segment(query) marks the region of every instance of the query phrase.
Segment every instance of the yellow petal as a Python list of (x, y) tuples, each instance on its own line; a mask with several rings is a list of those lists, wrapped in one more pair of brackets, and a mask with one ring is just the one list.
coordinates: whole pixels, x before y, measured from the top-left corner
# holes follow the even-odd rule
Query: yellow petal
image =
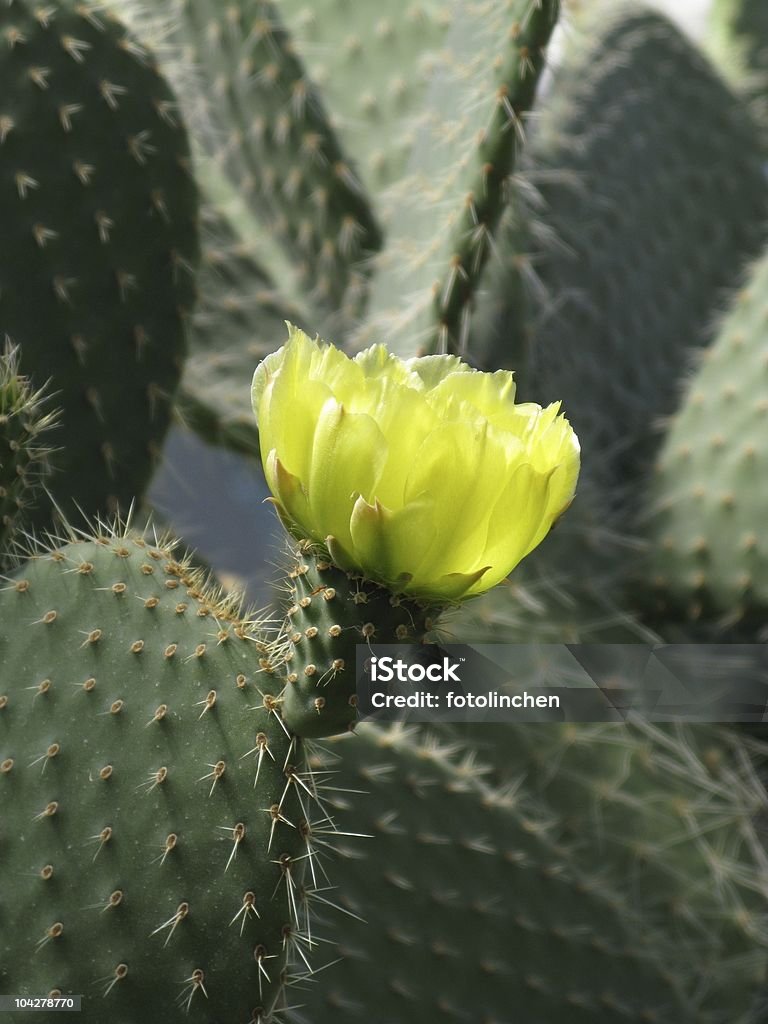
[(395, 509), (402, 508), (406, 501), (405, 492), (407, 480), (418, 457), (425, 438), (441, 425), (439, 418), (426, 401), (423, 393), (390, 381), (382, 387), (376, 420), (387, 442), (387, 459), (376, 487), (376, 496), (385, 506)]
[(426, 438), (418, 454), (406, 484), (405, 499), (408, 503), (423, 492), (430, 493), (434, 501), (434, 513), (429, 528), (429, 538), (435, 537), (435, 544), (424, 545), (424, 556), (415, 571), (419, 579), (430, 575), (436, 578), (450, 572), (476, 571), (484, 550), (489, 518), (505, 483), (505, 459), (486, 423), (468, 424), (451, 422), (443, 424)]
[(460, 401), (472, 406), (475, 412), (494, 424), (505, 423), (514, 407), (515, 385), (514, 376), (511, 372), (502, 370), (492, 374), (475, 371), (451, 375), (443, 380), (430, 392), (429, 401), (436, 408), (444, 408), (451, 402)]
[(280, 362), (265, 367), (265, 382), (260, 381), (253, 387), (259, 401), (259, 420), (261, 452), (263, 460), (272, 449), (276, 449), (285, 468), (303, 481), (307, 481), (313, 436), (320, 411), (331, 394), (325, 382), (309, 377), (313, 344), (301, 334), (281, 350), (283, 354)]
[(453, 355), (430, 355), (407, 360), (404, 365), (410, 371), (418, 376), (424, 389), (428, 391), (436, 387), (449, 375), (457, 373), (473, 373), (472, 369), (457, 356)]
[(449, 573), (428, 584), (414, 581), (407, 587), (405, 592), (414, 597), (438, 604), (448, 603), (458, 601), (470, 595), (476, 587), (480, 591), (488, 589), (482, 580), (491, 567), (487, 566), (470, 573)]
[(371, 498), (387, 456), (386, 441), (374, 420), (369, 415), (351, 414), (333, 398), (328, 398), (318, 416), (312, 443), (307, 492), (314, 532), (318, 541), (331, 533), (344, 548), (351, 546), (350, 519), (354, 503), (359, 495)]
[(266, 480), (278, 503), (281, 519), (290, 521), (292, 525), (287, 528), (293, 535), (307, 538), (311, 537), (311, 517), (308, 506), (306, 494), (299, 478), (286, 470), (277, 454), (277, 450), (273, 449), (269, 454), (264, 464)]
[(365, 568), (374, 579), (393, 585), (405, 578), (411, 579), (418, 566), (437, 539), (432, 525), (435, 513), (434, 500), (429, 494), (422, 494), (415, 500), (397, 511), (389, 510), (377, 500), (370, 504), (362, 496), (356, 501), (351, 518), (351, 533), (355, 556), (361, 566)]
[(482, 580), (471, 588), (470, 593), (478, 593), (503, 580), (549, 531), (553, 522), (547, 514), (551, 473), (539, 473), (530, 464), (521, 464), (508, 481), (490, 516), (482, 562), (492, 566)]

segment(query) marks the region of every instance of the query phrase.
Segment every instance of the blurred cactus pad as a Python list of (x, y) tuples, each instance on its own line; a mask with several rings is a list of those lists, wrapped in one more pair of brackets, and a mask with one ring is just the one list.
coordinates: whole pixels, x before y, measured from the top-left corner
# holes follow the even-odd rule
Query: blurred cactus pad
[[(0, 0), (0, 873), (0, 996), (82, 995), (85, 1024), (341, 1024), (364, 1019), (380, 1024), (758, 1024), (766, 1019), (768, 954), (765, 736), (736, 724), (355, 726), (355, 645), (382, 638), (497, 643), (765, 642), (768, 637), (768, 318), (768, 46), (763, 2), (715, 0), (702, 38), (695, 41), (657, 10), (629, 0), (279, 0), (80, 0)], [(580, 441), (581, 467), (573, 503), (509, 577), (479, 596), (406, 592), (413, 575), (386, 529), (386, 502), (370, 494), (367, 575), (325, 526), (297, 532), (287, 554), (260, 525), (234, 540), (243, 557), (223, 565), (216, 545), (234, 541), (230, 505), (256, 491), (263, 500), (262, 454), (286, 524), (305, 496), (260, 435), (249, 392), (256, 368), (286, 341), (286, 322), (352, 356), (378, 343), (401, 359), (446, 355), (467, 363), (489, 394), (514, 370), (517, 400), (530, 410), (559, 402)], [(439, 510), (446, 580), (461, 576), (462, 542), (491, 512), (463, 499)], [(310, 403), (298, 380), (282, 429), (297, 452), (316, 442)], [(320, 481), (330, 523), (351, 506), (346, 475), (332, 472)], [(531, 499), (519, 494), (487, 543), (513, 532)], [(231, 474), (219, 492), (199, 468), (212, 451)], [(470, 456), (446, 446), (432, 472), (454, 474)], [(241, 579), (254, 548), (274, 579)], [(209, 498), (217, 521), (196, 521), (191, 498)], [(248, 595), (275, 583), (270, 608), (257, 610)], [(376, 565), (377, 544), (397, 573)], [(204, 540), (189, 554), (184, 533)]]

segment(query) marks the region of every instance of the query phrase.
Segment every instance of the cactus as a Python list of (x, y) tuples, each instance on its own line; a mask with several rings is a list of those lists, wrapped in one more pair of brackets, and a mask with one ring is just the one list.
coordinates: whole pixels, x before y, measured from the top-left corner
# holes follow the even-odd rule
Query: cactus
[(444, 48), (455, 16), (454, 5), (444, 0), (396, 0), (374, 14), (365, 4), (351, 4), (344, 0), (322, 0), (309, 6), (298, 0), (281, 0), (280, 9), (297, 51), (328, 102), (331, 123), (349, 151), (360, 155), (360, 178), (380, 205), (385, 229), (388, 216), (386, 189), (398, 182), (407, 171), (408, 157), (427, 119), (424, 101), (429, 83), (439, 65), (449, 67), (450, 51)]
[[(355, 275), (355, 264), (381, 247), (381, 234), (366, 194), (328, 121), (321, 96), (312, 85), (282, 25), (276, 6), (264, 0), (248, 0), (224, 7), (212, 0), (182, 0), (177, 7), (176, 35), (217, 88), (195, 99), (206, 107), (213, 129), (206, 148), (214, 152), (216, 166), (227, 173), (239, 192), (266, 221), (289, 253), (302, 291), (310, 294), (316, 311), (333, 314)], [(217, 136), (222, 127), (230, 132), (222, 142)]]
[[(166, 0), (155, 12), (114, 1), (130, 32), (103, 6), (13, 0), (0, 6), (0, 326), (21, 354), (0, 380), (0, 483), (13, 503), (43, 500), (0, 538), (0, 760), (2, 920), (21, 923), (0, 936), (0, 991), (82, 991), (87, 1019), (273, 1022), (374, 1016), (376, 1020), (615, 1020), (757, 1024), (767, 953), (761, 904), (767, 880), (758, 834), (766, 797), (754, 771), (766, 748), (754, 740), (705, 728), (442, 726), (435, 731), (362, 728), (315, 751), (303, 738), (346, 730), (354, 718), (351, 666), (357, 640), (437, 637), (474, 641), (652, 640), (678, 633), (692, 604), (701, 606), (696, 636), (709, 639), (737, 613), (751, 638), (764, 615), (765, 551), (742, 536), (758, 523), (759, 489), (728, 454), (759, 447), (759, 316), (766, 284), (763, 261), (688, 385), (691, 353), (708, 345), (723, 298), (765, 243), (768, 197), (755, 112), (666, 20), (634, 4), (586, 5), (545, 88), (538, 89), (544, 52), (560, 6), (553, 0), (393, 3), (379, 23), (369, 3)], [(46, 481), (57, 504), (91, 513), (141, 499), (169, 418), (176, 415), (207, 441), (253, 458), (260, 444), (280, 515), (301, 543), (284, 575), (285, 622), (253, 618), (150, 532), (63, 527), (43, 544), (26, 536), (51, 520), (43, 491), (16, 493), (29, 416), (6, 413), (50, 379), (51, 404), (62, 404), (61, 453)], [(573, 490), (549, 508), (550, 487), (532, 473), (544, 451), (562, 455), (550, 433), (499, 511), (491, 514), (515, 444), (490, 459), (497, 435), (474, 418), (509, 399), (510, 376), (458, 381), (435, 459), (398, 441), (419, 433), (413, 409), (393, 432), (394, 392), (366, 410), (361, 388), (342, 389), (315, 433), (329, 395), (299, 374), (285, 410), (259, 435), (247, 392), (256, 362), (281, 344), (287, 319), (348, 349), (386, 341), (403, 357), (450, 348), (485, 370), (512, 368), (527, 402), (564, 401), (581, 439), (584, 471), (573, 506), (544, 541)], [(698, 385), (722, 422), (722, 462), (701, 452), (695, 479), (669, 464), (648, 484), (655, 451), (696, 430)], [(689, 497), (703, 475), (735, 491), (729, 519)], [(704, 587), (692, 592), (689, 510), (711, 550)], [(477, 590), (518, 532), (513, 579), (455, 608)], [(191, 312), (198, 188), (204, 198), (199, 309)], [(391, 504), (353, 479), (353, 469), (372, 479), (388, 459)], [(750, 401), (730, 404), (713, 377), (723, 365)], [(318, 973), (324, 937), (337, 942), (343, 962)], [(665, 572), (664, 606), (649, 596), (649, 564)], [(348, 842), (344, 861), (324, 856), (345, 831), (375, 836)], [(389, 358), (380, 347), (357, 363), (380, 375)], [(728, 590), (735, 571), (751, 573), (751, 589)], [(677, 555), (669, 556), (658, 538), (672, 523)], [(335, 919), (326, 904), (340, 901), (355, 917)], [(183, 490), (205, 487), (195, 463)], [(309, 471), (338, 448), (341, 464)], [(75, 148), (88, 184), (70, 174)], [(407, 495), (410, 473), (431, 486)], [(433, 354), (430, 366), (470, 372)]]
[(235, 226), (218, 210), (209, 206), (202, 209), (201, 224), (204, 241), (199, 281), (200, 301), (192, 320), (189, 355), (186, 362), (175, 410), (179, 419), (209, 443), (248, 455), (257, 454), (259, 449), (258, 431), (254, 421), (248, 394), (236, 385), (252, 373), (254, 365), (272, 350), (275, 338), (283, 334), (285, 321), (302, 322), (303, 313), (281, 297), (258, 256), (239, 235)]
[[(174, 98), (149, 54), (115, 20), (88, 4), (41, 7), (23, 0), (12, 0), (0, 9), (0, 157), (0, 219), (4, 225), (0, 275), (0, 334), (20, 346), (23, 369), (38, 388), (50, 378), (61, 408), (62, 434), (47, 486), (62, 509), (73, 513), (78, 505), (94, 514), (129, 504), (147, 484), (168, 425), (185, 347), (185, 320), (192, 302), (196, 256), (196, 189), (191, 174), (186, 133), (177, 120)], [(41, 526), (50, 522), (50, 507), (42, 502), (32, 520)]]
[[(458, 9), (447, 41), (452, 51), (449, 64), (441, 65), (429, 89), (426, 127), (416, 140), (407, 175), (394, 187), (390, 201), (397, 211), (390, 225), (390, 241), (380, 260), (373, 287), (366, 321), (354, 337), (358, 347), (384, 337), (392, 350), (400, 354), (413, 352), (466, 352), (472, 307), (508, 195), (509, 178), (517, 169), (525, 117), (532, 105), (546, 49), (559, 13), (558, 0), (516, 0), (500, 5), (467, 4)], [(444, 232), (434, 233), (434, 204), (450, 204), (451, 213)], [(479, 130), (475, 115), (478, 106), (482, 113)], [(410, 296), (404, 309), (402, 295)], [(457, 163), (456, 151), (464, 155)]]
[(286, 681), (282, 711), (283, 719), (291, 730), (304, 737), (322, 737), (349, 730), (356, 725), (356, 644), (371, 642), (384, 644), (418, 642), (429, 632), (441, 610), (393, 593), (386, 588), (334, 566), (326, 555), (305, 548), (297, 557), (289, 575), (290, 596), (282, 657), (285, 665)]
[(25, 994), (77, 991), (85, 995), (87, 1018), (130, 1022), (147, 1013), (170, 1020), (187, 1013), (189, 1019), (271, 1020), (283, 1004), (286, 980), (309, 969), (311, 877), (320, 878), (313, 832), (330, 828), (300, 744), (281, 724), (265, 666), (265, 634), (242, 610), (236, 598), (221, 595), (165, 539), (150, 539), (124, 529), (102, 530), (92, 538), (72, 531), (67, 545), (41, 550), (7, 581), (0, 594), (0, 662), (3, 666), (0, 706), (0, 783), (3, 789), (3, 864), (15, 882), (4, 894), (3, 913), (19, 921), (23, 932), (3, 932), (0, 989)]
[[(540, 401), (561, 399), (579, 435), (588, 439), (584, 475), (594, 478), (620, 529), (629, 529), (636, 496), (662, 438), (657, 420), (674, 412), (691, 349), (707, 344), (711, 319), (725, 290), (734, 285), (744, 261), (758, 254), (764, 238), (768, 198), (762, 166), (763, 154), (750, 118), (709, 65), (673, 25), (657, 13), (613, 3), (590, 5), (577, 23), (550, 95), (541, 107), (527, 153), (526, 172), (540, 197), (530, 215), (528, 260), (538, 280), (526, 336), (516, 341), (516, 353), (530, 359), (529, 371), (519, 374), (522, 398)], [(510, 245), (500, 251), (506, 268), (485, 300), (494, 310), (497, 337), (517, 314), (507, 306), (506, 291), (517, 301), (520, 263)], [(520, 230), (516, 219), (508, 226), (514, 241)], [(703, 209), (717, 210), (717, 217), (702, 216)], [(674, 87), (677, 101), (668, 102)]]
[(698, 368), (687, 383), (685, 396), (667, 431), (647, 500), (647, 530), (652, 542), (645, 574), (651, 608), (662, 618), (725, 619), (728, 624), (755, 630), (763, 625), (768, 604), (768, 578), (763, 523), (768, 501), (768, 468), (766, 464), (765, 441), (768, 418), (768, 354), (765, 343), (765, 321), (768, 304), (768, 254), (756, 261), (720, 324), (715, 340), (702, 354)]
[[(18, 350), (6, 346), (5, 353), (0, 355), (0, 554), (11, 546), (14, 533), (18, 531), (24, 513), (47, 470), (50, 448), (41, 443), (42, 437), (55, 425), (56, 413), (45, 409), (49, 397), (41, 390), (33, 391), (28, 379), (19, 374)], [(3, 564), (0, 556), (0, 569)]]
[[(752, 776), (727, 768), (727, 744), (715, 734), (686, 732), (670, 737), (626, 729), (496, 725), (482, 728), (497, 738), (510, 785), (500, 784), (480, 756), (443, 736), (442, 744), (412, 728), (363, 726), (356, 737), (333, 743), (324, 762), (339, 773), (341, 814), (375, 838), (345, 842), (343, 904), (352, 915), (336, 926), (345, 973), (309, 1003), (309, 1018), (318, 1023), (354, 1020), (373, 1003), (380, 1024), (463, 1019), (502, 1020), (512, 1000), (520, 1021), (653, 1021), (663, 1024), (746, 1020), (757, 995), (766, 940), (763, 924), (759, 853), (750, 815), (765, 801)], [(381, 877), (380, 899), (369, 898), (373, 873)]]

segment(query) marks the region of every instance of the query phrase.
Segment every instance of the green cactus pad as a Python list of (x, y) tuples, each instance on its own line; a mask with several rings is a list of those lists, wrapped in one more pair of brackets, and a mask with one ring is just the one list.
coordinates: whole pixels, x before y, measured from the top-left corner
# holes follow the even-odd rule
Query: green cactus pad
[(285, 1002), (285, 982), (306, 972), (314, 943), (309, 931), (309, 901), (313, 885), (323, 885), (315, 835), (331, 830), (299, 742), (279, 720), (273, 681), (265, 670), (263, 633), (257, 623), (242, 618), (237, 601), (223, 597), (167, 545), (131, 533), (103, 533), (39, 554), (6, 580), (0, 594), (0, 785), (3, 808), (0, 849), (3, 876), (14, 881), (3, 890), (0, 913), (5, 924), (0, 941), (0, 990), (22, 994), (77, 993), (84, 995), (84, 1020), (133, 1024), (141, 1018), (171, 1022), (272, 1021)]
[[(353, 916), (339, 924), (337, 933), (344, 964), (328, 974), (325, 988), (310, 994), (309, 1017), (316, 1024), (352, 1022), (371, 1015), (378, 1024), (413, 1024), (467, 1020), (496, 1022), (700, 1024), (744, 1020), (758, 999), (768, 957), (758, 894), (749, 887), (759, 883), (756, 836), (748, 815), (762, 804), (754, 782), (724, 772), (719, 780), (696, 761), (683, 734), (676, 744), (587, 729), (578, 745), (578, 727), (508, 727), (498, 751), (514, 769), (513, 782), (502, 786), (487, 778), (482, 755), (444, 737), (442, 743), (412, 728), (377, 729), (367, 725), (330, 746), (346, 819), (373, 839), (348, 842), (343, 900)], [(560, 761), (575, 749), (589, 774), (582, 783), (573, 756), (567, 773), (558, 773)], [(622, 843), (637, 850), (629, 872), (619, 850)], [(652, 820), (663, 827), (644, 836), (639, 825)], [(546, 757), (531, 757), (542, 732)], [(613, 835), (619, 819), (627, 826), (625, 834)], [(538, 776), (552, 782), (550, 795)]]
[(41, 391), (33, 391), (27, 378), (19, 374), (18, 350), (6, 347), (5, 353), (0, 352), (0, 568), (3, 564), (4, 554), (9, 548), (14, 530), (18, 529), (25, 507), (29, 505), (35, 490), (46, 473), (50, 449), (41, 443), (41, 438), (55, 423), (55, 415), (44, 407), (49, 404)]
[(381, 232), (359, 178), (330, 124), (321, 96), (310, 80), (281, 21), (277, 5), (263, 0), (242, 0), (224, 5), (215, 0), (183, 0), (173, 11), (174, 38), (202, 71), (207, 83), (203, 90), (192, 87), (185, 101), (192, 117), (196, 104), (204, 109), (211, 132), (201, 132), (199, 141), (216, 166), (278, 238), (297, 271), (300, 287), (307, 293), (317, 315), (334, 316), (348, 290), (359, 291), (364, 276), (357, 267), (361, 260), (381, 248)]
[[(48, 487), (65, 514), (78, 505), (92, 515), (129, 504), (146, 486), (167, 427), (185, 348), (185, 320), (193, 300), (196, 253), (196, 189), (190, 174), (187, 136), (178, 119), (174, 98), (151, 58), (115, 19), (92, 4), (43, 6), (24, 0), (12, 0), (0, 6), (0, 221), (4, 227), (0, 264), (0, 332), (21, 347), (23, 368), (38, 388), (50, 378), (62, 413), (61, 449), (56, 455)], [(42, 505), (34, 522), (48, 524), (50, 509)]]
[(716, 338), (688, 382), (681, 407), (672, 420), (657, 465), (648, 500), (647, 534), (652, 545), (644, 585), (651, 590), (653, 612), (696, 618), (722, 617), (732, 624), (744, 620), (744, 625), (761, 626), (768, 610), (768, 539), (764, 530), (768, 502), (768, 356), (765, 327), (768, 310), (768, 255), (756, 262), (720, 324)]
[(405, 174), (392, 188), (389, 201), (394, 211), (388, 244), (379, 261), (367, 319), (354, 336), (359, 348), (386, 337), (390, 349), (402, 356), (429, 351), (466, 352), (470, 314), (508, 194), (509, 179), (518, 166), (525, 117), (531, 110), (549, 39), (559, 13), (558, 0), (514, 0), (510, 4), (488, 5), (469, 3), (458, 6), (446, 43), (446, 53), (434, 72), (426, 98), (428, 109)]
[[(676, 27), (656, 13), (622, 3), (588, 5), (587, 18), (578, 20), (531, 132), (526, 172), (540, 199), (530, 218), (539, 243), (531, 258), (541, 297), (531, 313), (533, 371), (519, 380), (522, 398), (543, 403), (559, 399), (583, 444), (583, 475), (603, 487), (603, 524), (627, 529), (627, 515), (611, 520), (612, 510), (634, 514), (639, 504), (637, 488), (661, 440), (658, 419), (673, 412), (691, 350), (709, 341), (711, 319), (724, 288), (734, 285), (744, 261), (761, 249), (768, 209), (768, 194), (755, 127), (736, 98)], [(517, 296), (520, 266), (503, 242), (500, 249), (510, 264), (510, 289)], [(514, 312), (501, 302), (499, 330)]]
[(332, 122), (350, 152), (361, 155), (360, 171), (365, 185), (386, 208), (386, 197), (378, 194), (397, 181), (406, 170), (408, 157), (427, 119), (423, 103), (431, 76), (446, 58), (443, 47), (456, 12), (452, 0), (391, 0), (377, 9), (369, 3), (344, 0), (316, 0), (310, 6), (303, 0), (280, 0), (280, 10), (301, 57), (328, 104)]
[(325, 557), (308, 551), (300, 554), (289, 576), (290, 603), (280, 653), (274, 656), (285, 662), (286, 683), (282, 698), (282, 717), (291, 731), (303, 737), (321, 737), (349, 731), (356, 724), (356, 645), (370, 643), (418, 643), (431, 628), (439, 611), (395, 595), (384, 587), (339, 569)]

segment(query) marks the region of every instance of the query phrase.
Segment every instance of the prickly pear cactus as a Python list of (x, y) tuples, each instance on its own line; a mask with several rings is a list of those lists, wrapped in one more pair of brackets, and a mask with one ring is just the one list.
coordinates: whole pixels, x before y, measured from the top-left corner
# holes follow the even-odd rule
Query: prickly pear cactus
[(354, 166), (329, 123), (322, 95), (311, 81), (282, 23), (278, 5), (262, 0), (243, 0), (223, 6), (214, 0), (181, 0), (167, 4), (174, 39), (214, 85), (191, 93), (212, 131), (199, 133), (202, 147), (233, 183), (239, 196), (263, 219), (288, 255), (302, 290), (309, 295), (316, 315), (334, 315), (347, 289), (355, 286), (360, 275), (354, 266), (381, 246), (381, 231)]
[[(91, 515), (130, 501), (146, 487), (168, 425), (185, 347), (185, 320), (192, 304), (197, 253), (196, 188), (191, 173), (187, 135), (179, 120), (174, 97), (151, 57), (112, 16), (91, 3), (44, 6), (23, 0), (11, 0), (0, 7), (0, 213), (4, 237), (0, 254), (0, 334), (21, 347), (23, 368), (37, 388), (51, 378), (65, 431), (48, 487), (65, 512), (77, 503)], [(37, 524), (49, 522), (50, 509), (42, 504)]]
[[(674, 519), (675, 551), (652, 554), (671, 577), (636, 618), (626, 606), (627, 566), (638, 561), (624, 512), (645, 508), (644, 475), (679, 396), (690, 349), (706, 342), (714, 308), (762, 240), (768, 204), (759, 136), (742, 102), (667, 21), (635, 5), (604, 4), (571, 35), (541, 101), (536, 92), (559, 5), (555, 0), (394, 1), (372, 17), (372, 3), (165, 0), (158, 7), (164, 75), (179, 84), (206, 201), (203, 295), (182, 397), (175, 399), (196, 253), (196, 201), (185, 131), (151, 55), (99, 5), (0, 0), (0, 332), (19, 344), (32, 395), (51, 375), (66, 430), (53, 496), (97, 511), (141, 494), (173, 408), (206, 439), (253, 455), (260, 439), (247, 416), (247, 383), (257, 361), (280, 344), (284, 319), (353, 346), (384, 342), (405, 357), (418, 348), (463, 350), (482, 368), (513, 367), (525, 400), (563, 402), (583, 442), (586, 484), (557, 530), (511, 579), (442, 619), (446, 639), (649, 640), (661, 614), (764, 614), (758, 490), (761, 393), (759, 330), (763, 268), (699, 375), (709, 420), (723, 423), (722, 461), (706, 454), (709, 432), (656, 478), (675, 500), (652, 499), (654, 526)], [(365, 499), (348, 550), (332, 528), (293, 532), (327, 547), (335, 566), (305, 543), (289, 573), (287, 621), (270, 634), (158, 539), (125, 530), (65, 534), (22, 566), (18, 527), (0, 587), (0, 852), (2, 875), (0, 951), (0, 992), (82, 992), (88, 1020), (261, 1024), (304, 1019), (320, 1024), (371, 1017), (375, 1022), (757, 1024), (768, 946), (764, 917), (765, 866), (755, 821), (766, 809), (749, 746), (708, 729), (629, 730), (587, 726), (440, 728), (440, 742), (417, 730), (363, 728), (308, 756), (300, 738), (347, 730), (355, 717), (353, 664), (358, 641), (417, 640), (434, 624), (427, 602), (456, 603), (443, 584), (420, 603), (383, 542), (362, 579), (350, 554), (372, 555), (388, 515)], [(413, 549), (457, 558), (457, 534), (474, 508), (490, 509), (499, 467), (476, 479), (478, 437), (457, 445), (452, 432), (429, 467), (453, 485), (431, 512), (409, 510), (399, 533)], [(363, 488), (346, 484), (352, 461), (369, 471), (376, 459), (357, 426), (338, 463), (295, 478), (275, 446), (271, 484), (286, 513), (310, 493), (344, 530)], [(19, 384), (0, 385), (0, 501), (19, 509), (19, 454), (31, 431), (18, 414)], [(290, 394), (284, 416), (303, 464), (329, 453), (299, 422), (311, 403), (303, 386)], [(317, 977), (317, 922), (337, 944), (342, 962)], [(669, 440), (703, 426), (690, 390)], [(526, 517), (510, 505), (492, 519), (507, 541)], [(341, 872), (323, 861), (330, 844), (351, 832)], [(414, 424), (387, 393), (381, 421)], [(406, 446), (393, 461), (399, 475), (423, 460)], [(152, 29), (153, 18), (119, 3), (133, 25)], [(340, 898), (352, 916), (334, 923), (330, 905)], [(710, 537), (722, 537), (723, 557), (709, 557)], [(344, 879), (339, 897), (325, 895), (335, 873)], [(721, 481), (735, 500), (718, 504)], [(313, 982), (295, 997), (289, 982)]]
[[(520, 228), (515, 221), (510, 226), (511, 236), (499, 242), (499, 258), (507, 269), (497, 286), (496, 334), (504, 336), (518, 313), (509, 306), (508, 293), (517, 301), (522, 262), (532, 303), (527, 326), (532, 367), (517, 375), (522, 397), (537, 402), (561, 399), (576, 430), (585, 442), (584, 476), (602, 488), (603, 524), (612, 510), (632, 513), (662, 436), (657, 422), (674, 411), (690, 351), (709, 342), (712, 317), (725, 289), (734, 285), (744, 261), (757, 255), (762, 246), (768, 203), (762, 152), (755, 126), (739, 101), (691, 43), (666, 18), (639, 5), (597, 3), (574, 22), (563, 58), (531, 129), (525, 167), (529, 185), (538, 194), (529, 210), (529, 246), (522, 255), (514, 246)], [(627, 530), (627, 514), (612, 521)]]
[(316, 839), (330, 828), (299, 741), (281, 724), (271, 678), (262, 668), (265, 647), (259, 625), (242, 618), (238, 604), (215, 591), (168, 544), (126, 532), (102, 532), (92, 538), (74, 536), (61, 549), (41, 552), (4, 581), (0, 598), (0, 786), (3, 872), (15, 881), (4, 889), (1, 914), (6, 924), (0, 940), (0, 991), (24, 994), (82, 993), (86, 1019), (133, 1024), (142, 1016), (167, 1021), (271, 1021), (285, 1002), (285, 983), (310, 969), (309, 904), (313, 887), (322, 884)]
[(241, 382), (252, 374), (254, 365), (274, 349), (275, 339), (283, 335), (285, 322), (303, 322), (303, 314), (280, 295), (256, 253), (240, 236), (235, 225), (216, 208), (208, 206), (201, 210), (201, 224), (204, 240), (199, 278), (200, 298), (192, 320), (189, 351), (175, 408), (178, 418), (207, 442), (249, 455), (259, 454), (259, 441), (247, 390), (240, 387)]
[(429, 82), (441, 64), (446, 65), (453, 57), (445, 44), (457, 11), (451, 0), (391, 0), (376, 11), (366, 3), (349, 4), (346, 0), (320, 0), (309, 5), (300, 0), (280, 0), (280, 11), (291, 34), (297, 50), (328, 104), (331, 123), (351, 152), (361, 155), (360, 174), (367, 188), (388, 207), (382, 191), (407, 172), (407, 161), (421, 130), (429, 129), (425, 98)]
[[(748, 815), (763, 802), (753, 780), (714, 762), (707, 767), (685, 733), (670, 741), (613, 727), (600, 730), (525, 725), (500, 727), (498, 753), (510, 761), (506, 784), (500, 784), (479, 754), (447, 734), (439, 741), (414, 728), (361, 726), (357, 736), (329, 744), (325, 767), (337, 772), (341, 820), (374, 837), (345, 841), (343, 904), (350, 913), (337, 928), (343, 971), (328, 976), (325, 990), (309, 993), (309, 1017), (318, 1024), (356, 1020), (375, 1005), (377, 1024), (409, 1024), (424, 1021), (618, 1022), (627, 1020), (672, 1024), (746, 1020), (758, 1000), (768, 958), (758, 886), (760, 860), (748, 850), (756, 838)], [(530, 758), (540, 736), (546, 756)]]
[(645, 575), (653, 609), (658, 615), (694, 619), (719, 618), (753, 628), (763, 625), (768, 607), (768, 554), (764, 525), (768, 499), (768, 349), (765, 342), (765, 326), (768, 307), (768, 257), (764, 256), (754, 264), (720, 324), (715, 342), (702, 353), (698, 367), (687, 384), (682, 406), (671, 420), (647, 499), (646, 524), (652, 547)]
[[(449, 56), (434, 71), (427, 94), (424, 124), (416, 138), (406, 171), (389, 192), (388, 203), (393, 211), (387, 245), (378, 262), (366, 321), (355, 334), (354, 343), (361, 348), (385, 337), (391, 350), (402, 356), (420, 352), (466, 352), (472, 308), (510, 192), (510, 177), (518, 170), (526, 119), (534, 100), (549, 41), (560, 14), (559, 0), (513, 0), (502, 4), (468, 3), (457, 6), (445, 44)], [(446, 208), (449, 216), (436, 216), (436, 210)]]

